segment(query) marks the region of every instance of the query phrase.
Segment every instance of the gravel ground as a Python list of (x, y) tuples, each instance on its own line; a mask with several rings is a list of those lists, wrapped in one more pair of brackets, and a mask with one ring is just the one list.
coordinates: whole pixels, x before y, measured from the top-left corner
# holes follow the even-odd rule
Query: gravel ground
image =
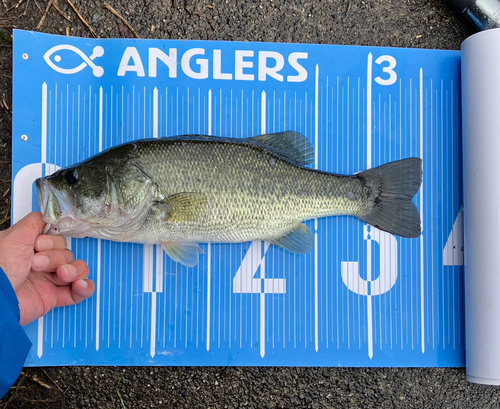
[[(150, 407), (235, 408), (285, 408), (300, 407), (323, 408), (500, 408), (500, 388), (466, 383), (464, 369), (378, 368), (258, 368), (222, 367), (218, 368), (178, 367), (53, 367), (49, 368), (26, 368), (14, 387), (0, 402), (1, 408), (143, 408)], [(450, 49), (459, 49), (462, 41), (473, 32), (460, 21), (445, 4), (437, 0), (422, 2), (415, 0), (320, 1), (248, 0), (237, 1), (209, 0), (202, 1), (116, 0), (110, 5), (119, 12), (142, 38), (196, 39), (320, 43)], [(4, 35), (0, 42), (0, 228), (8, 227), (10, 212), (10, 192), (12, 48), (8, 41), (12, 28), (35, 30), (49, 4), (48, 0), (2, 0), (0, 7), (0, 32)], [(74, 6), (100, 37), (133, 37), (133, 33), (99, 1), (74, 1)], [(88, 37), (93, 35), (79, 19), (67, 0), (51, 3), (59, 6), (50, 8), (39, 30), (49, 33)]]

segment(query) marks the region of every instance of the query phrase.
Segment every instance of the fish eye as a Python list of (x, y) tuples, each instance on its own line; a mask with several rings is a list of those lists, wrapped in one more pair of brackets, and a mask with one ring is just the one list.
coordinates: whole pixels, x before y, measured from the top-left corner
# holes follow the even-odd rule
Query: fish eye
[(75, 169), (71, 169), (67, 170), (64, 176), (64, 177), (68, 184), (73, 185), (77, 183), (78, 181), (78, 171)]

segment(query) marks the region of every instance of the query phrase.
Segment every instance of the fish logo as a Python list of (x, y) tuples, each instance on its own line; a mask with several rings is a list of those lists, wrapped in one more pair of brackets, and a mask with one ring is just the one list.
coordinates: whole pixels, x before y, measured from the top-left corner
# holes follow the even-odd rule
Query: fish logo
[[(90, 56), (88, 56), (75, 46), (66, 44), (62, 44), (53, 47), (46, 52), (43, 57), (49, 66), (56, 71), (63, 74), (72, 74), (77, 73), (89, 66), (92, 70), (95, 77), (101, 77), (104, 73), (104, 69), (100, 66), (94, 64), (93, 60), (99, 57), (102, 57), (104, 53), (103, 47), (99, 46), (94, 47), (93, 52)], [(61, 62), (62, 58), (59, 54), (55, 54), (61, 50), (68, 50), (78, 55), (84, 62), (73, 68), (63, 68), (55, 64)], [(50, 58), (54, 54), (53, 60)]]

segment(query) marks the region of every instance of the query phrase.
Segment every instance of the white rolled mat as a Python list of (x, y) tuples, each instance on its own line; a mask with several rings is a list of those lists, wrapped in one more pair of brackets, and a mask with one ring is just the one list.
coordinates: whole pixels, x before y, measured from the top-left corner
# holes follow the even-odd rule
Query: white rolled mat
[(500, 385), (500, 28), (477, 33), (462, 43), (462, 92), (464, 203), (465, 301), (466, 331), (466, 363), (467, 379), (472, 382), (485, 384)]

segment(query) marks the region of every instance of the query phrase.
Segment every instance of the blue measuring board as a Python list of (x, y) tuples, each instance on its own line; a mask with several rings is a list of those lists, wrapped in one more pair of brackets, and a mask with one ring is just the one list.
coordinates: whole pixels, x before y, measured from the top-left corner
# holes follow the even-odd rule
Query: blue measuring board
[(418, 239), (399, 238), (369, 226), (353, 217), (330, 217), (306, 222), (314, 234), (314, 249), (310, 254), (297, 255), (260, 241), (238, 244), (201, 244), (204, 253), (195, 269), (172, 262), (157, 246), (111, 242), (94, 239), (68, 239), (68, 244), (77, 257), (86, 260), (97, 289), (92, 297), (75, 307), (58, 308), (25, 328), (34, 344), (26, 365), (294, 365), (317, 366), (464, 366), (463, 262), (460, 73), (460, 52), (324, 45), (158, 40), (87, 39), (14, 31), (13, 207), (13, 222), (38, 207), (33, 179), (87, 158), (111, 146), (136, 139), (195, 133), (240, 138), (286, 130), (298, 130), (307, 136), (315, 148), (314, 168), (348, 175), (394, 160), (414, 156), (423, 158), (423, 186), (414, 199), (422, 217), (423, 233)]

